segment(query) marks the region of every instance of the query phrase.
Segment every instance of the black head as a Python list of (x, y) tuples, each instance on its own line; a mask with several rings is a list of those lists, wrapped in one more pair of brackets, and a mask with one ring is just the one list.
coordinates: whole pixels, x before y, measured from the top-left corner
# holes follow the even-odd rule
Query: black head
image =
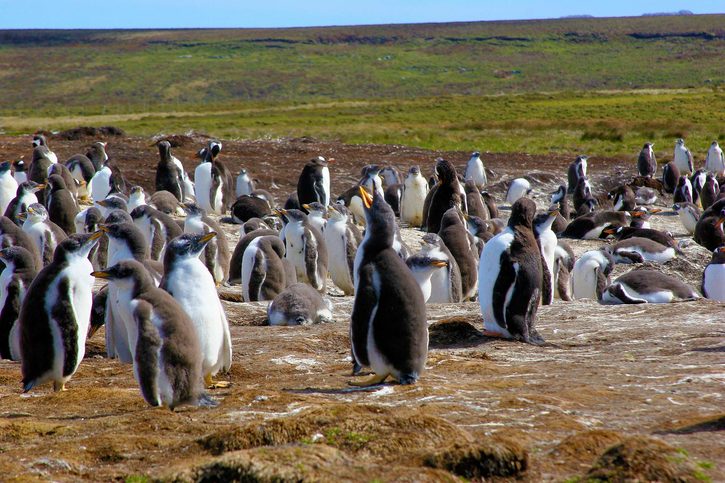
[(473, 158), (476, 158), (480, 157), (480, 152), (478, 151), (476, 151), (471, 154), (472, 159)]
[(121, 198), (114, 196), (110, 196), (105, 199), (97, 202), (97, 204), (101, 206), (107, 210), (117, 210), (128, 211), (128, 206), (125, 200)]
[(204, 217), (206, 214), (205, 210), (201, 208), (195, 203), (191, 202), (192, 203), (187, 203), (183, 204), (184, 211), (185, 211), (188, 217)]
[(518, 200), (512, 205), (511, 212), (511, 216), (508, 222), (508, 226), (513, 228), (516, 227), (520, 227), (532, 229), (533, 220), (536, 214), (536, 205), (534, 201), (528, 198), (523, 197)]
[(222, 149), (222, 144), (220, 141), (216, 140), (211, 140), (208, 145), (208, 149), (210, 154), (211, 154), (212, 159), (215, 159), (220, 153)]
[(407, 258), (406, 262), (407, 266), (412, 270), (424, 270), (426, 269), (435, 270), (439, 268), (443, 268), (448, 266), (448, 261), (427, 256), (423, 255), (415, 255)]
[(308, 204), (304, 204), (303, 207), (310, 212), (316, 212), (323, 213), (323, 215), (326, 211), (326, 206), (321, 203), (317, 202), (313, 202)]
[[(725, 244), (715, 249), (713, 252), (710, 264), (725, 264)], [(0, 252), (1, 257), (2, 252)]]
[(60, 175), (56, 174), (53, 174), (48, 177), (47, 183), (48, 189), (49, 187), (50, 192), (55, 192), (63, 189), (67, 189), (66, 183)]
[(136, 185), (131, 188), (130, 193), (132, 195), (139, 195), (144, 194), (144, 189), (140, 186)]
[(328, 166), (328, 160), (322, 156), (318, 156), (310, 160), (308, 164), (312, 164), (311, 165), (324, 167)]
[(115, 281), (124, 281), (132, 285), (131, 291), (134, 295), (138, 294), (142, 289), (153, 286), (153, 282), (146, 268), (139, 262), (135, 260), (124, 260), (104, 270), (95, 271), (90, 274), (95, 277)]
[(193, 257), (198, 257), (199, 255), (210, 241), (217, 236), (217, 232), (211, 232), (202, 235), (198, 234), (185, 233), (174, 238), (168, 245), (165, 252), (165, 261), (171, 259)]
[(146, 216), (150, 217), (149, 218), (153, 217), (155, 209), (147, 205), (142, 205), (133, 209), (130, 213), (131, 219), (136, 220)]
[(157, 146), (161, 160), (168, 160), (170, 159), (170, 155), (171, 145), (169, 141), (165, 140), (164, 140), (157, 143)]
[[(371, 249), (374, 247), (379, 250), (392, 246), (396, 227), (395, 215), (392, 209), (377, 190), (373, 190), (372, 195), (362, 187), (359, 187), (360, 195), (363, 201), (364, 210), (366, 219), (366, 238), (369, 238), (368, 242)], [(370, 236), (368, 237), (368, 231), (370, 232)]]
[(128, 212), (124, 210), (120, 209), (114, 209), (108, 214), (103, 222), (104, 224), (109, 225), (123, 223), (133, 223), (133, 220)]
[(60, 263), (68, 260), (74, 257), (86, 258), (99, 239), (104, 233), (100, 231), (89, 234), (72, 234), (58, 245), (54, 253), (53, 263)]
[(20, 246), (12, 246), (4, 249), (0, 250), (0, 261), (5, 264), (6, 267), (12, 267), (13, 271), (18, 271), (28, 269), (35, 271), (35, 257), (27, 249)]
[(12, 165), (9, 161), (5, 161), (5, 162), (0, 163), (0, 174), (7, 172), (11, 169)]
[(467, 230), (473, 235), (479, 237), (488, 231), (488, 225), (486, 221), (477, 216), (469, 216), (466, 218), (466, 222)]
[(286, 218), (289, 223), (300, 222), (307, 223), (307, 215), (300, 210), (292, 209), (287, 210), (278, 210), (283, 215), (283, 220)]
[(408, 172), (411, 175), (417, 176), (420, 175), (421, 171), (419, 166), (411, 166)]
[(84, 225), (87, 233), (88, 232), (98, 231), (98, 225), (103, 222), (103, 217), (101, 212), (95, 207), (90, 207), (86, 212), (85, 216)]
[(435, 167), (435, 172), (440, 182), (444, 183), (451, 182), (457, 179), (457, 174), (455, 168), (451, 162), (441, 158), (437, 160)]
[(16, 172), (25, 172), (27, 168), (25, 163), (23, 159), (19, 159), (15, 161), (14, 161), (13, 165), (15, 169)]
[(43, 146), (47, 146), (47, 141), (44, 135), (42, 134), (34, 134), (32, 143), (33, 147)]

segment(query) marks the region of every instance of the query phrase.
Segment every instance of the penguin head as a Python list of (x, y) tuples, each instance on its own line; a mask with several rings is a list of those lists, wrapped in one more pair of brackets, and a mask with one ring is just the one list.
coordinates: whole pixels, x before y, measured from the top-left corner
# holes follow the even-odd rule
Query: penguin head
[(478, 151), (476, 151), (471, 154), (471, 158), (479, 158), (480, 156), (480, 152)]
[(216, 140), (211, 140), (208, 145), (208, 149), (212, 157), (212, 159), (215, 159), (220, 153), (222, 149), (222, 144), (220, 141)]
[(711, 143), (711, 147), (718, 147), (718, 142), (719, 141), (715, 140)]
[(458, 205), (456, 205), (452, 202), (453, 206), (445, 211), (441, 219), (440, 226), (440, 231), (448, 227), (456, 225), (460, 225), (465, 226), (464, 216)]
[(145, 198), (145, 192), (144, 190), (141, 186), (135, 185), (131, 188), (130, 193), (130, 199), (131, 197), (138, 198)]
[(551, 203), (553, 204), (558, 203), (563, 200), (566, 194), (566, 186), (562, 185), (560, 185), (556, 191), (551, 195)]
[(21, 214), (20, 217), (23, 218), (23, 215), (29, 221), (33, 223), (45, 222), (48, 218), (48, 213), (46, 209), (42, 204), (38, 203), (34, 203), (29, 205), (25, 214)]
[[(711, 259), (710, 264), (725, 264), (725, 245), (722, 245), (714, 250)], [(0, 260), (2, 257), (2, 253), (6, 250), (2, 250), (0, 253)]]
[(414, 177), (421, 176), (421, 171), (419, 166), (417, 165), (410, 167), (408, 172), (408, 176), (410, 176)]
[(484, 233), (488, 231), (488, 225), (486, 221), (477, 216), (466, 215), (466, 223), (467, 229), (470, 234), (474, 236), (479, 236)]
[(161, 160), (169, 160), (170, 158), (170, 152), (171, 146), (170, 142), (166, 140), (163, 140), (159, 142), (158, 141), (157, 146)]
[(242, 167), (240, 170), (239, 176), (246, 176), (248, 172), (247, 173), (247, 169)]
[(451, 162), (442, 158), (438, 158), (436, 162), (435, 168), (435, 172), (440, 182), (445, 183), (452, 182), (457, 179), (457, 174), (455, 168)]
[(153, 284), (151, 277), (145, 267), (139, 262), (135, 260), (124, 260), (104, 270), (95, 271), (90, 274), (95, 277), (109, 280), (126, 287), (130, 288), (134, 294), (140, 290)]
[(308, 211), (310, 215), (314, 215), (316, 216), (323, 217), (327, 210), (325, 206), (321, 203), (317, 202), (311, 202), (313, 203), (304, 204), (303, 207)]
[(95, 207), (91, 207), (85, 210), (85, 214), (83, 224), (85, 228), (85, 232), (88, 233), (98, 231), (99, 224), (103, 222), (103, 217), (101, 212)]
[(9, 161), (5, 161), (5, 162), (0, 163), (0, 174), (3, 174), (10, 171), (12, 165)]
[(19, 159), (13, 162), (13, 166), (16, 172), (24, 172), (26, 171), (26, 167), (25, 163), (23, 159)]
[(42, 134), (35, 134), (33, 137), (32, 144), (34, 148), (41, 146), (46, 146), (47, 141), (46, 140), (45, 136)]
[(278, 210), (278, 212), (283, 215), (283, 220), (286, 219), (287, 223), (296, 224), (294, 223), (307, 224), (307, 215), (300, 210), (295, 209), (283, 210)]
[(122, 223), (133, 223), (133, 220), (128, 212), (121, 209), (113, 209), (103, 218), (103, 212), (99, 211), (103, 219), (103, 224), (110, 225)]
[(533, 224), (535, 231), (538, 235), (550, 229), (557, 216), (559, 215), (559, 211), (556, 207), (552, 207), (544, 213), (535, 216)]
[[(366, 239), (375, 240), (377, 245), (381, 248), (392, 246), (396, 227), (395, 215), (391, 207), (386, 203), (382, 194), (375, 190), (370, 194), (364, 187), (360, 186), (359, 189), (360, 195), (363, 201), (364, 211), (366, 219)], [(370, 236), (367, 235), (367, 230), (370, 230)]]
[(425, 272), (439, 270), (437, 269), (448, 267), (448, 261), (420, 254), (407, 257), (406, 264), (412, 271), (421, 271)]
[(93, 143), (89, 148), (88, 153), (88, 157), (92, 159), (99, 159), (103, 162), (108, 161), (108, 156), (105, 149), (108, 143), (99, 141)]
[(171, 252), (172, 256), (176, 258), (185, 258), (198, 257), (199, 255), (210, 241), (217, 236), (217, 233), (213, 231), (205, 234), (199, 234), (185, 233), (173, 239), (166, 248), (167, 255)]
[(100, 230), (90, 234), (72, 234), (58, 245), (54, 253), (53, 263), (58, 263), (70, 260), (74, 258), (87, 258), (91, 250), (96, 244), (98, 240), (104, 233)]
[(46, 192), (54, 193), (58, 191), (63, 189), (67, 189), (66, 183), (60, 175), (56, 174), (52, 174), (47, 178)]
[(198, 206), (196, 203), (191, 202), (183, 204), (184, 211), (186, 212), (187, 218), (200, 218), (205, 216), (206, 214), (205, 210)]
[(328, 206), (327, 209), (327, 215), (330, 220), (336, 222), (346, 222), (349, 218), (349, 210), (343, 204), (339, 204), (335, 203)]
[(95, 203), (100, 207), (101, 212), (108, 216), (112, 210), (121, 210), (128, 213), (128, 206), (125, 200), (121, 198), (114, 196), (110, 196)]
[(35, 271), (35, 261), (34, 257), (27, 249), (20, 246), (12, 246), (0, 250), (0, 260), (5, 266), (5, 270), (10, 270), (10, 272), (18, 271), (28, 269)]
[(516, 226), (531, 229), (536, 212), (536, 205), (534, 201), (525, 197), (521, 197), (512, 205), (510, 218), (507, 226), (514, 228)]
[(676, 145), (679, 146), (683, 146), (684, 144), (684, 139), (680, 138), (679, 137), (676, 141)]

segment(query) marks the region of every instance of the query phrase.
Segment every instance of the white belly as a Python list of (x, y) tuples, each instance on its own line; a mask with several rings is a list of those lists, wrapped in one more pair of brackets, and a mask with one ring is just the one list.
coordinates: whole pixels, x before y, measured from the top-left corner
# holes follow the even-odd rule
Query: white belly
[(421, 175), (412, 180), (406, 180), (402, 192), (400, 210), (401, 222), (406, 223), (414, 227), (418, 227), (422, 226), (423, 209), (425, 198), (427, 194), (427, 183)]
[(324, 192), (324, 198), (321, 202), (326, 206), (328, 206), (330, 202), (330, 194), (331, 186), (329, 168), (324, 166), (322, 169), (322, 181)]
[(347, 260), (347, 252), (346, 239), (347, 227), (344, 222), (339, 222), (329, 221), (324, 234), (328, 252), (328, 272), (334, 284), (348, 294), (354, 291), (353, 283), (351, 278)]
[(469, 160), (466, 168), (465, 177), (465, 181), (471, 180), (475, 183), (478, 188), (482, 187), (486, 185), (487, 179), (483, 164), (479, 158), (473, 160)]
[(571, 275), (572, 295), (574, 299), (597, 299), (596, 289), (597, 285), (597, 268), (601, 267), (595, 260), (579, 258), (575, 263)]
[[(618, 251), (634, 252), (639, 254), (645, 262), (649, 261), (659, 263), (663, 263), (672, 259), (676, 256), (674, 249), (670, 247), (662, 252), (649, 252), (642, 249), (642, 248), (633, 246)], [(616, 262), (626, 264), (633, 263), (630, 259), (622, 256), (617, 253), (613, 253)]]
[(196, 203), (203, 209), (210, 213), (214, 211), (211, 205), (212, 201), (210, 197), (211, 184), (212, 180), (211, 171), (212, 165), (208, 162), (203, 162), (196, 167), (195, 172), (195, 191)]
[[(251, 302), (252, 298), (249, 291), (250, 289), (250, 284), (252, 273), (256, 262), (257, 252), (264, 254), (259, 251), (259, 241), (261, 237), (257, 237), (247, 246), (242, 256), (241, 275), (242, 294), (245, 302)], [(259, 294), (256, 294), (256, 300), (259, 300)], [(266, 263), (265, 259), (262, 263)]]
[(8, 206), (16, 195), (18, 184), (9, 171), (6, 174), (0, 177), (0, 210), (0, 214), (4, 214)]
[(419, 286), (423, 295), (424, 300), (427, 304), (430, 299), (432, 291), (432, 287), (431, 278), (434, 273), (439, 270), (415, 270), (414, 268), (411, 272)]
[(709, 264), (704, 271), (704, 277), (703, 286), (706, 297), (721, 302), (725, 302), (725, 264)]
[[(639, 300), (643, 300), (648, 303), (670, 303), (674, 298), (673, 293), (669, 291), (665, 290), (641, 294), (636, 291), (627, 285), (620, 282), (614, 282), (618, 283), (629, 298)], [(609, 290), (606, 290), (603, 295), (602, 299), (602, 303), (607, 304), (621, 304), (624, 302), (612, 295)]]
[(285, 241), (286, 247), (285, 258), (289, 259), (295, 268), (298, 282), (309, 283), (305, 261), (305, 246), (302, 237), (305, 229), (298, 223), (288, 223), (285, 233)]
[[(493, 289), (500, 272), (501, 255), (505, 252), (509, 250), (514, 238), (513, 231), (508, 227), (500, 233), (492, 238), (484, 247), (480, 257), (478, 278), (479, 280), (479, 302), (484, 320), (484, 324), (487, 322), (496, 324), (493, 307)], [(502, 326), (505, 321), (500, 321)]]
[(93, 201), (96, 202), (103, 200), (107, 197), (111, 190), (110, 185), (111, 170), (107, 166), (95, 173), (95, 174), (89, 183), (89, 190)]
[(250, 195), (252, 191), (251, 187), (251, 183), (249, 178), (247, 174), (243, 175), (240, 175), (237, 177), (235, 190), (237, 197), (245, 195)]

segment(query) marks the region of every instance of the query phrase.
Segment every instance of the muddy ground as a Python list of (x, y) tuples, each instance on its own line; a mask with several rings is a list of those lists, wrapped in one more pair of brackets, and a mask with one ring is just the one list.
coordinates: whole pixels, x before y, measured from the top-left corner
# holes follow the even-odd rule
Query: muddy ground
[[(104, 358), (102, 331), (89, 341), (86, 357), (64, 393), (53, 394), (49, 386), (21, 395), (19, 364), (0, 361), (0, 469), (2, 481), (142, 481), (144, 477), (181, 481), (252, 478), (248, 480), (446, 481), (458, 478), (530, 481), (623, 480), (725, 481), (725, 355), (723, 305), (706, 300), (658, 306), (601, 306), (593, 301), (560, 302), (539, 311), (538, 328), (549, 344), (539, 347), (483, 337), (478, 304), (428, 306), (431, 342), (427, 371), (414, 386), (387, 385), (364, 391), (351, 389), (348, 330), (352, 299), (333, 295), (335, 323), (293, 328), (263, 326), (266, 303), (238, 304), (239, 287), (220, 288), (232, 327), (234, 355), (230, 388), (211, 391), (221, 405), (214, 409), (182, 408), (174, 412), (148, 407), (142, 399), (129, 366)], [(283, 203), (305, 161), (318, 154), (337, 159), (331, 170), (336, 194), (351, 186), (363, 164), (388, 162), (402, 168), (419, 163), (427, 172), (436, 156), (446, 156), (462, 168), (469, 153), (441, 153), (399, 146), (354, 146), (304, 139), (224, 142), (223, 158), (234, 171), (244, 165)], [(494, 195), (501, 203), (506, 180), (525, 174), (534, 182), (534, 197), (541, 206), (564, 176), (569, 157), (537, 157), (520, 154), (484, 154)], [(131, 182), (152, 189), (157, 157), (150, 139), (108, 137), (108, 151)], [(604, 190), (634, 173), (634, 158), (627, 160), (589, 158), (595, 190)], [(698, 287), (709, 253), (696, 245), (688, 245), (682, 256), (661, 267)], [(0, 137), (0, 158), (31, 157), (30, 137)], [(49, 144), (61, 160), (84, 150), (94, 137), (69, 140), (52, 137)], [(205, 142), (203, 136), (181, 137), (174, 152), (192, 172), (195, 152)], [(676, 217), (666, 210), (652, 222), (686, 239)], [(577, 254), (603, 243), (598, 242), (574, 242)], [(404, 234), (414, 249), (418, 231)], [(226, 225), (227, 234), (235, 240), (238, 226)], [(667, 208), (672, 202), (666, 198), (657, 204)], [(618, 266), (616, 275), (630, 269)]]

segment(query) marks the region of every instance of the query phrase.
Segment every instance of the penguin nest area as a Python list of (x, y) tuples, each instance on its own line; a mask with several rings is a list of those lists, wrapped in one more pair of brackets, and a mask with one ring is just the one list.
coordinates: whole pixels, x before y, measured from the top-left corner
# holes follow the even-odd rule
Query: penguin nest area
[[(353, 299), (330, 287), (334, 323), (293, 327), (263, 327), (267, 303), (241, 303), (240, 286), (219, 288), (232, 329), (233, 356), (229, 387), (210, 391), (220, 404), (215, 408), (181, 407), (174, 412), (149, 407), (141, 397), (130, 366), (105, 358), (103, 330), (88, 340), (86, 355), (64, 393), (52, 393), (49, 385), (22, 395), (19, 364), (0, 361), (1, 398), (0, 469), (3, 481), (111, 481), (312, 480), (335, 481), (454, 481), (459, 478), (534, 481), (624, 480), (667, 481), (725, 480), (725, 382), (722, 305), (706, 300), (669, 304), (603, 306), (593, 301), (556, 302), (539, 310), (537, 328), (549, 344), (540, 346), (483, 337), (479, 303), (429, 305), (430, 345), (426, 371), (415, 385), (390, 384), (366, 390), (350, 389), (349, 324)], [(401, 146), (353, 145), (298, 139), (265, 141), (224, 141), (223, 160), (235, 174), (243, 165), (281, 204), (295, 187), (302, 165), (317, 154), (337, 159), (330, 169), (335, 196), (357, 182), (362, 165), (390, 163), (402, 170), (417, 164), (428, 176), (438, 155), (450, 159), (461, 173), (470, 153), (428, 151)], [(548, 207), (549, 194), (564, 182), (571, 157), (483, 154), (492, 193), (506, 218), (510, 212), (504, 201), (507, 181), (524, 175), (533, 185), (532, 197), (541, 209)], [(107, 150), (131, 183), (152, 191), (158, 154), (148, 138), (109, 137)], [(589, 174), (595, 193), (602, 193), (633, 177), (638, 147), (634, 146), (631, 160), (589, 158)], [(711, 253), (693, 243), (678, 257), (658, 267), (698, 288)], [(651, 219), (653, 227), (671, 231), (678, 238), (686, 238), (667, 194), (655, 203), (664, 210)], [(30, 158), (30, 137), (0, 137), (0, 151), (5, 159)], [(197, 162), (193, 155), (207, 139), (179, 137), (174, 153), (191, 173)], [(83, 151), (94, 139), (67, 140), (50, 138), (51, 147), (61, 160)], [(608, 242), (570, 240), (577, 255)], [(421, 232), (403, 228), (403, 238), (415, 251)], [(238, 239), (238, 225), (223, 224), (232, 248)], [(631, 268), (617, 265), (613, 278)]]

